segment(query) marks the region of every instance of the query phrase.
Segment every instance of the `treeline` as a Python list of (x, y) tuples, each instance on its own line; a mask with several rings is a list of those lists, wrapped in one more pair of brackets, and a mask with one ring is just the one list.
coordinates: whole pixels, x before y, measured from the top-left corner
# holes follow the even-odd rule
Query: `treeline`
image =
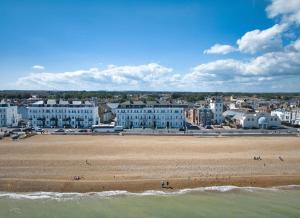
[(203, 100), (208, 96), (215, 96), (219, 95), (226, 96), (235, 96), (256, 97), (263, 98), (267, 100), (272, 99), (284, 100), (288, 100), (294, 98), (300, 98), (300, 93), (259, 93), (217, 92), (159, 92), (137, 91), (33, 91), (25, 90), (27, 91), (15, 90), (5, 90), (0, 92), (0, 99), (16, 99), (18, 100), (27, 99), (34, 95), (44, 99), (52, 98), (59, 99), (75, 99), (82, 100), (96, 98), (101, 101), (102, 100), (108, 100), (114, 102), (122, 102), (131, 100), (154, 101), (161, 97), (167, 100), (184, 100), (190, 102), (194, 102), (198, 101)]

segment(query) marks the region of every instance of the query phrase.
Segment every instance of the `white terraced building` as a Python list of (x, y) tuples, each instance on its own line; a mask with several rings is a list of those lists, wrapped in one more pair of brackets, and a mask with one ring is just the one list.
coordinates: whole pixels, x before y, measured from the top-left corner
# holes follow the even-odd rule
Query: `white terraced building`
[(291, 111), (289, 111), (282, 109), (277, 109), (272, 111), (271, 110), (271, 115), (275, 116), (276, 115), (277, 115), (279, 119), (283, 122), (291, 123), (292, 114)]
[(93, 102), (85, 101), (80, 101), (49, 100), (45, 101), (39, 101), (30, 105), (28, 108), (28, 118), (31, 125), (35, 127), (58, 128), (88, 128), (92, 126), (100, 123), (98, 112), (98, 107)]
[(289, 111), (282, 109), (278, 109), (271, 112), (272, 115), (277, 115), (282, 122), (289, 123), (293, 125), (300, 125), (300, 109), (298, 108), (294, 109), (291, 109), (293, 110)]
[(181, 128), (185, 126), (184, 105), (180, 105), (172, 104), (168, 102), (163, 102), (149, 101), (145, 103), (140, 101), (136, 101), (132, 102), (126, 102), (119, 105), (115, 111), (116, 113), (117, 125), (126, 128), (154, 128), (152, 129), (159, 128)]
[(18, 122), (20, 118), (20, 116), (17, 111), (17, 106), (13, 106), (8, 103), (1, 101), (0, 104), (0, 127), (14, 127), (18, 126)]

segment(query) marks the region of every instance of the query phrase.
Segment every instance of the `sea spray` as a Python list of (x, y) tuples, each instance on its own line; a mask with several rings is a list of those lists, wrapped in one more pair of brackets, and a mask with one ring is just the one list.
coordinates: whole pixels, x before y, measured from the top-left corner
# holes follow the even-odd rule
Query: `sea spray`
[(84, 193), (74, 192), (24, 192), (20, 193), (6, 192), (0, 192), (0, 199), (10, 198), (11, 199), (30, 199), (34, 200), (39, 199), (57, 199), (55, 200), (64, 199), (76, 199), (92, 197), (101, 198), (123, 196), (165, 196), (178, 195), (190, 193), (195, 192), (219, 192), (242, 191), (246, 192), (265, 191), (275, 191), (295, 189), (300, 189), (300, 185), (288, 185), (286, 186), (280, 186), (264, 188), (265, 187), (250, 187), (228, 186), (217, 186), (201, 187), (195, 188), (181, 189), (174, 191), (149, 190), (139, 193), (130, 192), (123, 190), (106, 191), (98, 192), (88, 192)]

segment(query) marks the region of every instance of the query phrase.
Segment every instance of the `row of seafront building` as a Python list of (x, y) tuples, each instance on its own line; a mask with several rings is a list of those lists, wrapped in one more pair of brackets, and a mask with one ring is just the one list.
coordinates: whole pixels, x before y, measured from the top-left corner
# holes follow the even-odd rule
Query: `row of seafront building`
[(30, 126), (46, 127), (50, 128), (53, 127), (57, 127), (61, 128), (65, 127), (70, 128), (87, 128), (100, 123), (98, 112), (98, 107), (93, 102), (87, 101), (75, 101), (53, 100), (47, 100), (45, 101), (39, 101), (32, 104), (28, 107), (28, 117)]
[(184, 113), (185, 105), (173, 104), (166, 102), (149, 101), (145, 102), (139, 101), (134, 101), (130, 102), (128, 101), (119, 105), (116, 110), (116, 117), (117, 125), (126, 128), (183, 128), (185, 125), (185, 118)]
[(51, 99), (45, 100), (39, 99), (24, 105), (14, 106), (7, 102), (1, 101), (0, 108), (0, 127), (6, 126), (11, 127), (18, 126), (20, 119), (29, 126), (51, 128), (89, 128), (100, 123), (99, 113), (102, 122), (107, 123), (114, 121), (116, 125), (125, 128), (150, 128), (154, 129), (165, 128), (172, 128), (179, 129), (185, 127), (189, 124), (206, 127), (212, 125), (221, 125), (230, 126), (234, 128), (277, 128), (281, 126), (281, 122), (296, 125), (300, 125), (300, 110), (296, 106), (293, 110), (277, 109), (280, 105), (275, 101), (270, 102), (276, 106), (275, 109), (267, 111), (260, 109), (269, 103), (266, 101), (258, 102), (254, 99), (249, 100), (237, 99), (230, 99), (226, 101), (226, 98), (219, 96), (207, 98), (204, 101), (197, 104), (190, 104), (182, 102), (160, 100), (154, 101), (129, 101), (121, 103), (107, 103), (101, 116), (102, 105), (99, 109), (97, 104), (93, 101), (77, 101), (55, 100)]
[(1, 101), (0, 104), (0, 127), (13, 126), (17, 126), (18, 124), (19, 119), (20, 121), (20, 116), (17, 111), (17, 106), (14, 106), (9, 103), (5, 102), (6, 101)]
[(300, 109), (298, 108), (294, 108), (296, 109), (289, 110), (281, 109), (277, 109), (271, 112), (272, 115), (274, 115), (278, 116), (280, 120), (284, 123), (287, 123), (292, 125), (296, 125), (300, 126)]

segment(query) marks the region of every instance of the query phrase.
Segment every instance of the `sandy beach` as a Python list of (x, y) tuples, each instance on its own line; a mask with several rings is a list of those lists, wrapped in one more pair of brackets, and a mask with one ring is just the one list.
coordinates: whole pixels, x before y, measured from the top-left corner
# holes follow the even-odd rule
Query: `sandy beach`
[[(170, 189), (176, 189), (218, 185), (261, 186), (261, 187), (296, 184), (300, 184), (300, 137), (209, 137), (175, 136), (78, 136), (38, 135), (26, 139), (14, 141), (8, 138), (0, 140), (0, 191), (20, 192), (35, 191), (82, 192), (113, 190), (125, 190), (138, 192), (146, 190), (161, 190), (161, 180), (168, 180)], [(253, 160), (253, 156), (260, 156), (262, 160)], [(74, 180), (74, 176), (80, 176), (80, 180)]]

